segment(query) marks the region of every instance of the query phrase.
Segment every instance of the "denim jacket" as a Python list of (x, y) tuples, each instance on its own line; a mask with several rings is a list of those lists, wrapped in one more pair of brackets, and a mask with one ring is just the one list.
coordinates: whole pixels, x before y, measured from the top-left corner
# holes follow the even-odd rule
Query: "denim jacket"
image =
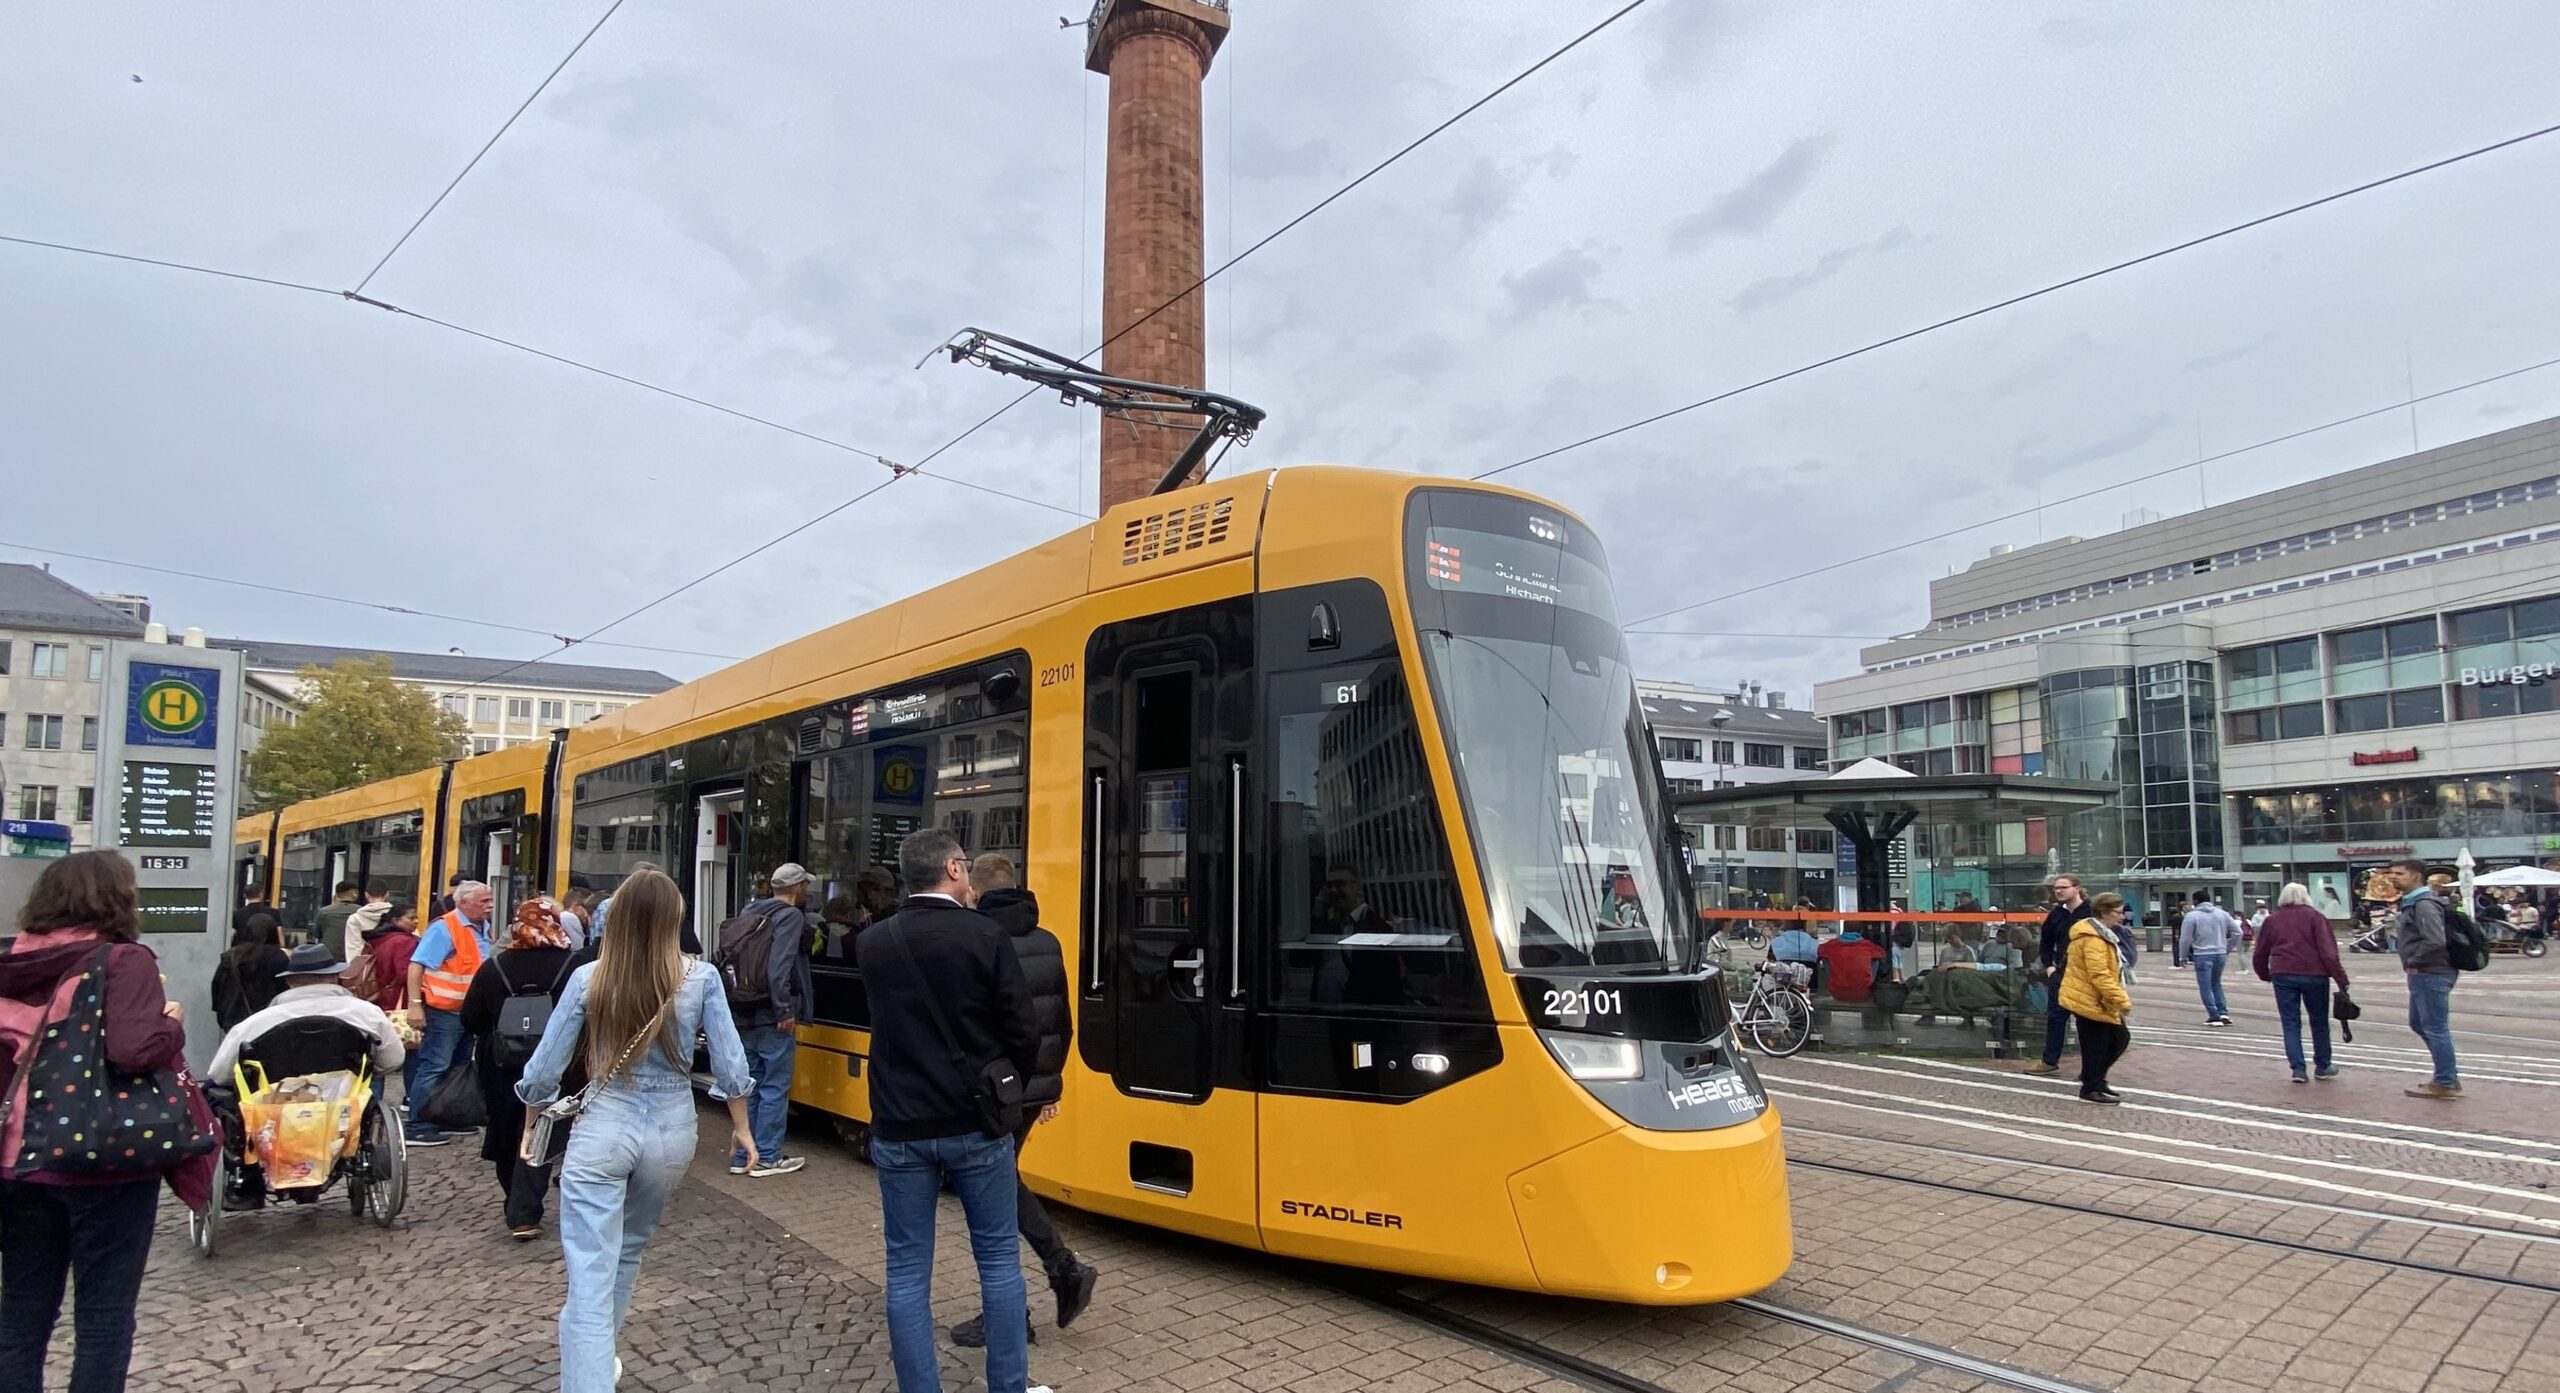
[[(688, 958), (685, 975), (669, 1013), (675, 1039), (688, 1050), (698, 1034), (707, 1038), (715, 1095), (725, 1100), (745, 1096), (751, 1087), (750, 1068), (716, 971), (702, 960)], [(516, 1090), (520, 1099), (533, 1106), (545, 1106), (557, 1097), (561, 1078), (581, 1044), (594, 963), (576, 968), (546, 1025), (543, 1037)], [(692, 1084), (689, 1073), (670, 1066), (653, 1039), (605, 1089), (610, 1093), (650, 1097), (689, 1095)], [(617, 1042), (616, 1051), (630, 1042)]]

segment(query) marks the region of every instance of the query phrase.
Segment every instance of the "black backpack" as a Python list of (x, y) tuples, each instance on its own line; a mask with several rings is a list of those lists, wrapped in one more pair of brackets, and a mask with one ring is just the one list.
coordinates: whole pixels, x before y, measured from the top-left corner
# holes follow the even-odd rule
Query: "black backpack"
[(2476, 972), (2484, 969), (2489, 965), (2490, 945), (2487, 936), (2470, 913), (2447, 903), (2445, 907), (2447, 955), (2453, 966), (2461, 972)]
[(736, 915), (721, 925), (713, 962), (721, 976), (729, 1003), (734, 1007), (756, 1007), (770, 1004), (773, 995), (771, 968), (774, 909), (760, 913)]
[(498, 968), (499, 980), (509, 993), (499, 1007), (497, 1021), (490, 1035), (491, 1061), (505, 1071), (520, 1071), (531, 1061), (547, 1029), (557, 995), (576, 958), (573, 954), (566, 956), (549, 989), (525, 994)]

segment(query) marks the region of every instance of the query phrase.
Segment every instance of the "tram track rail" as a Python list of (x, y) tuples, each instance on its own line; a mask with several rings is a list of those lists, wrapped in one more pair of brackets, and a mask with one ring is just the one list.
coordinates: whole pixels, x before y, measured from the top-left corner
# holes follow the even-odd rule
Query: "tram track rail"
[[(1441, 1305), (1424, 1296), (1385, 1284), (1352, 1278), (1319, 1276), (1314, 1279), (1394, 1314), (1597, 1393), (1675, 1393), (1671, 1386), (1601, 1363)], [(1721, 1302), (1722, 1307), (1802, 1329), (2022, 1393), (2101, 1393), (2097, 1389), (1921, 1340), (1758, 1297)], [(1883, 1381), (1893, 1385), (1908, 1374), (1895, 1374)]]
[[(1841, 1163), (1789, 1156), (1789, 1164), (1816, 1171), (2136, 1223), (2225, 1240), (2560, 1296), (2560, 1281), (2496, 1273), (2261, 1234), (2251, 1234), (2198, 1223), (1948, 1181), (1880, 1172)], [(2091, 1168), (2025, 1162), (1983, 1153), (1947, 1152), (1918, 1144), (1888, 1143), (1965, 1159), (2085, 1173), (2114, 1181), (2162, 1185), (2254, 1201), (2293, 1204), (2350, 1217), (2395, 1221), (2531, 1243), (2554, 1241), (2543, 1236), (2492, 1228), (2252, 1194), (2248, 1192), (2117, 1174)]]
[(1942, 1146), (1936, 1144), (1816, 1128), (1790, 1123), (1787, 1134), (1922, 1152), (1939, 1157), (2006, 1165), (2014, 1168), (2089, 1176), (2117, 1183), (2132, 1182), (2168, 1189), (2404, 1225), (2437, 1229), (2534, 1245), (2560, 1245), (2559, 1235), (2415, 1214), (2400, 1213), (2154, 1176), (2129, 1174), (2100, 1167), (2034, 1159)]

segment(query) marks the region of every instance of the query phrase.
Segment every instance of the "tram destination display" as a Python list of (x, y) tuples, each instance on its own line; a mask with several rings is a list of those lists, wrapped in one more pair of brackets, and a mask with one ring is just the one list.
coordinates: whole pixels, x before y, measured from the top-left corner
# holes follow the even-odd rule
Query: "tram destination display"
[(1607, 575), (1599, 565), (1563, 545), (1562, 524), (1534, 517), (1525, 520), (1534, 536), (1508, 536), (1469, 528), (1431, 526), (1424, 536), (1421, 574), (1432, 589), (1571, 609), (1604, 616), (1612, 614)]
[(131, 848), (201, 849), (213, 846), (219, 802), (219, 773), (214, 766), (150, 760), (127, 760), (124, 767), (118, 844)]

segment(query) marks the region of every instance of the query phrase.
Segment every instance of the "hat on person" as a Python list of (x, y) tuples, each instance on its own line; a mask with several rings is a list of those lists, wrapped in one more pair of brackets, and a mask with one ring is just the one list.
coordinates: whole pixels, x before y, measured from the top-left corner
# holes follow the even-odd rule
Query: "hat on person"
[(333, 977), (343, 974), (347, 966), (330, 947), (320, 943), (306, 943), (293, 948), (289, 954), (286, 968), (276, 975), (280, 977), (297, 977), (310, 976)]
[(797, 863), (786, 863), (773, 871), (769, 879), (772, 887), (777, 890), (807, 883), (812, 879), (810, 872)]

